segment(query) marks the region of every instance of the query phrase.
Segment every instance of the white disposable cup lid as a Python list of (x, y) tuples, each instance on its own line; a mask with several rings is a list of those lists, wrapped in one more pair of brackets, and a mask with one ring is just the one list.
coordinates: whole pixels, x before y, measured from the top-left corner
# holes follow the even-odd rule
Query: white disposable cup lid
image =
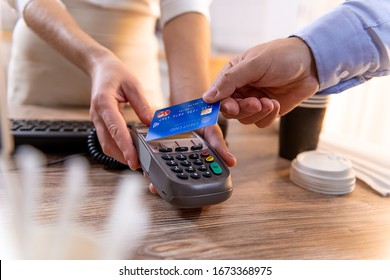
[(327, 104), (328, 102), (327, 100), (323, 100), (309, 99), (311, 100), (306, 100), (301, 103), (303, 104)]
[(316, 96), (317, 95), (310, 97), (303, 101), (298, 106), (298, 107), (311, 108), (325, 108), (327, 105), (329, 100), (329, 96), (327, 95), (322, 95)]
[(330, 176), (329, 174), (326, 176), (315, 174), (312, 173), (314, 172), (308, 172), (301, 169), (297, 166), (296, 160), (293, 160), (291, 167), (290, 172), (294, 173), (297, 176), (308, 182), (313, 183), (323, 184), (340, 185), (350, 184), (355, 182), (356, 178), (356, 176), (354, 170), (352, 169), (349, 170), (347, 176), (343, 177), (335, 176)]
[(293, 176), (290, 176), (290, 178), (294, 183), (303, 188), (314, 192), (330, 195), (344, 195), (349, 193), (353, 191), (355, 187), (355, 184), (351, 184), (350, 186), (345, 186), (337, 189), (326, 187), (317, 187), (307, 183), (307, 182), (300, 181), (299, 179)]
[(313, 175), (322, 176), (344, 178), (349, 176), (352, 168), (352, 164), (350, 161), (335, 154), (316, 150), (308, 151), (298, 154), (296, 161), (297, 167), (303, 171)]
[(313, 96), (306, 98), (309, 99), (329, 99), (330, 96), (328, 95), (313, 95)]

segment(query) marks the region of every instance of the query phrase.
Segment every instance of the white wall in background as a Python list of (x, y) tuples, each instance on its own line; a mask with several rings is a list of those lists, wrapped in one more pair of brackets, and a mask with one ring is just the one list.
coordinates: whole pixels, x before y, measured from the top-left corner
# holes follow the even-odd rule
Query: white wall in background
[(257, 44), (278, 38), (285, 37), (317, 18), (345, 0), (244, 0), (213, 0), (210, 11), (211, 19), (212, 45), (216, 52), (236, 53), (241, 52)]
[(300, 5), (301, 0), (214, 0), (211, 6), (210, 14), (211, 20), (212, 44), (214, 50), (218, 52), (223, 52), (234, 53), (241, 52), (254, 45), (280, 37), (286, 37), (297, 28)]

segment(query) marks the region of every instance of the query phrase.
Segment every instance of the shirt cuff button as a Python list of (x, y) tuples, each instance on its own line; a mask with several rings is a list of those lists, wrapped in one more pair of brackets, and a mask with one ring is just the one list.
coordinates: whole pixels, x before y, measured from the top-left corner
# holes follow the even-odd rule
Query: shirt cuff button
[(343, 71), (339, 74), (339, 78), (341, 79), (345, 79), (344, 78), (348, 77), (349, 73), (349, 71)]

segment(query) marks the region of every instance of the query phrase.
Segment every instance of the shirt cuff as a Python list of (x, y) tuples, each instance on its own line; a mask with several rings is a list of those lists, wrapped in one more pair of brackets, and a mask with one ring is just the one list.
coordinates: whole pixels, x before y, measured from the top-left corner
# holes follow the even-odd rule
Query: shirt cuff
[(170, 20), (179, 15), (190, 12), (195, 12), (200, 13), (209, 18), (209, 8), (212, 0), (161, 0), (161, 14), (160, 21), (162, 27)]
[[(14, 8), (18, 11), (20, 15), (23, 15), (24, 10), (27, 4), (33, 0), (6, 0), (6, 2), (8, 2), (10, 6)], [(56, 0), (64, 9), (65, 7), (61, 0)]]
[(367, 79), (361, 74), (366, 72), (370, 68), (370, 64), (372, 57), (372, 44), (371, 40), (365, 31), (363, 24), (355, 13), (348, 9), (336, 8), (336, 9), (320, 18), (300, 31), (292, 35), (302, 38), (309, 46), (313, 54), (316, 63), (319, 81), (319, 91), (323, 93), (337, 93), (362, 83)]

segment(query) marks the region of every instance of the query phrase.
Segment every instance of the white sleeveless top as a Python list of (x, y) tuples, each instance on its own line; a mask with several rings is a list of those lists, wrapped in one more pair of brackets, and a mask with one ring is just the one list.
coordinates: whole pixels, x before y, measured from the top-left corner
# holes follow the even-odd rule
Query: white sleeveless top
[[(159, 0), (88, 0), (84, 1), (70, 0), (63, 0), (64, 5), (84, 31), (100, 43), (114, 52), (140, 80), (150, 105), (156, 108), (166, 106), (161, 89), (158, 59), (158, 44), (155, 34), (156, 21), (159, 16), (162, 25), (172, 18), (185, 12), (194, 11), (208, 15), (209, 0), (161, 0), (161, 4)], [(89, 106), (91, 86), (89, 77), (83, 72), (56, 52), (28, 28), (24, 20), (20, 18), (15, 27), (13, 34), (12, 48), (8, 73), (8, 99), (10, 104), (29, 104), (53, 106)], [(17, 3), (7, 0), (13, 4), (19, 4), (19, 10), (23, 11), (23, 5), (29, 1), (21, 0)]]

